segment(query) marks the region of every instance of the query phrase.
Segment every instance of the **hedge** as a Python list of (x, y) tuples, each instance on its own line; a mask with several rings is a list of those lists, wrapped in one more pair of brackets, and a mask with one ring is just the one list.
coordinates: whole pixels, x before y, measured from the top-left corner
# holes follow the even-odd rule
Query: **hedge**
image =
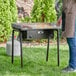
[(17, 10), (15, 2), (15, 0), (0, 0), (0, 42), (1, 42), (7, 41), (8, 37), (11, 35), (11, 31), (12, 27), (11, 29), (11, 23), (16, 21), (17, 19)]
[(26, 17), (23, 19), (21, 20), (24, 22), (55, 22), (57, 19), (55, 7), (55, 0), (34, 0), (34, 4), (33, 9), (31, 13), (31, 17)]

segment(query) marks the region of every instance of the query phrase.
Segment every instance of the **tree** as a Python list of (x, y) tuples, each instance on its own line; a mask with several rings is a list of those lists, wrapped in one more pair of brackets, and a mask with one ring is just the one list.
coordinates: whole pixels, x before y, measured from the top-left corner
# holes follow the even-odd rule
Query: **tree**
[(15, 0), (0, 0), (0, 42), (5, 41), (6, 41), (9, 36), (11, 33), (11, 23), (16, 21), (17, 19), (17, 11), (16, 7)]
[(32, 12), (32, 18), (37, 22), (51, 22), (56, 21), (56, 17), (55, 4), (55, 0), (34, 0), (34, 6)]
[(10, 2), (10, 9), (12, 18), (12, 22), (15, 22), (17, 19), (17, 11), (16, 0), (9, 0)]
[(34, 4), (31, 14), (31, 18), (29, 17), (24, 17), (26, 18), (22, 21), (27, 22), (55, 22), (57, 18), (56, 14), (55, 5), (55, 0), (34, 0)]

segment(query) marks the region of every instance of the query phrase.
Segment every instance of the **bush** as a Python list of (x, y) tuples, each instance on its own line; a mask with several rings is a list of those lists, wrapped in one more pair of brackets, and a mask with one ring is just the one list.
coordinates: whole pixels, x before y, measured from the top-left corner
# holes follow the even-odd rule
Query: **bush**
[(12, 20), (12, 22), (16, 22), (17, 20), (17, 11), (16, 0), (9, 0), (10, 2), (10, 8)]
[(15, 0), (0, 0), (0, 42), (6, 41), (9, 36), (11, 33), (11, 23), (16, 21), (17, 19), (17, 11), (15, 3)]
[(55, 4), (55, 0), (35, 0), (34, 3), (35, 3), (34, 7), (32, 11), (32, 17), (35, 22), (51, 22), (56, 21), (56, 17)]
[(21, 21), (28, 22), (55, 22), (57, 18), (56, 16), (55, 5), (55, 0), (34, 0), (34, 4), (33, 9), (31, 13), (31, 18), (27, 17), (23, 18), (25, 19)]

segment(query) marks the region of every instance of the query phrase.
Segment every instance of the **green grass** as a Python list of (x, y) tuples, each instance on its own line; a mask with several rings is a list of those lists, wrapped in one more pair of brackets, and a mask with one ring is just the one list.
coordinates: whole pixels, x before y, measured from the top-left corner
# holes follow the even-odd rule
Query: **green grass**
[(48, 62), (46, 62), (46, 47), (27, 47), (23, 48), (23, 68), (20, 67), (20, 57), (15, 57), (14, 62), (14, 64), (11, 64), (11, 57), (6, 55), (6, 51), (5, 48), (1, 47), (0, 48), (0, 76), (76, 76), (76, 74), (74, 73), (63, 73), (62, 74), (61, 69), (68, 65), (68, 55), (69, 57), (68, 52), (68, 46), (66, 45), (60, 45), (60, 65), (58, 68), (57, 63), (57, 54), (56, 45), (52, 46), (50, 46), (49, 57)]

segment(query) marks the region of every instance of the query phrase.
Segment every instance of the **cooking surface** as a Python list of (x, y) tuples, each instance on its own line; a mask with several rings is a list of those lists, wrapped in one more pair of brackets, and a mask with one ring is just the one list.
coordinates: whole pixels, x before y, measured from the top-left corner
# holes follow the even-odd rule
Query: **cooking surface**
[(13, 26), (12, 27), (16, 29), (26, 30), (29, 29), (60, 29), (61, 27), (54, 25), (56, 24), (46, 23), (15, 23), (11, 25)]

